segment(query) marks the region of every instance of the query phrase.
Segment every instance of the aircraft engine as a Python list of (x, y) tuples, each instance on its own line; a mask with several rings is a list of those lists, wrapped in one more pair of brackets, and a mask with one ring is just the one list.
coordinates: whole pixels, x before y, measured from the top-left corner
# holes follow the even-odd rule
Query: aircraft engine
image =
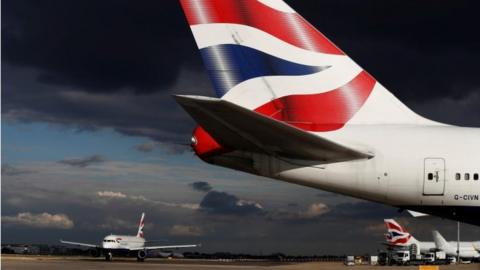
[(143, 260), (144, 259), (145, 259), (147, 254), (145, 250), (139, 250), (137, 254), (137, 259)]

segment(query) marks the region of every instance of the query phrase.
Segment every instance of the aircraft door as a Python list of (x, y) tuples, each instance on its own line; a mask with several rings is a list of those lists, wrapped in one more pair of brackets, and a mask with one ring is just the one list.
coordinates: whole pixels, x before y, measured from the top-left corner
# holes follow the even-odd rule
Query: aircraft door
[(443, 195), (445, 187), (445, 160), (442, 158), (426, 158), (424, 161), (424, 176), (423, 195)]

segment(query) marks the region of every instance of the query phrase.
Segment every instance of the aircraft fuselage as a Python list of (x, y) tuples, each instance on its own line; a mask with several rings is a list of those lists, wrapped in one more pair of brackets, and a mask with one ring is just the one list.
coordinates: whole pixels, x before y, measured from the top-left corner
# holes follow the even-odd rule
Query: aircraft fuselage
[(373, 154), (373, 158), (333, 163), (324, 163), (317, 161), (294, 160), (277, 156), (249, 152), (235, 151), (203, 159), (211, 163), (293, 183), (373, 201), (462, 221), (480, 226), (480, 129), (448, 126), (380, 125), (352, 125), (333, 132), (321, 132), (323, 137)]

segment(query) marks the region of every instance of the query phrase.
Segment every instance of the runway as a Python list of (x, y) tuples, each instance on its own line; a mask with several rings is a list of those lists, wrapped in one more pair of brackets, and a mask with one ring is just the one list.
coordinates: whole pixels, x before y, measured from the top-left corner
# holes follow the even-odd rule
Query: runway
[[(363, 270), (372, 269), (376, 270), (391, 269), (397, 269), (400, 267), (372, 266), (364, 265), (347, 267), (341, 263), (333, 262), (284, 263), (266, 262), (229, 262), (201, 260), (163, 259), (149, 259), (142, 263), (139, 263), (134, 259), (119, 258), (111, 262), (106, 262), (100, 258), (82, 257), (33, 256), (22, 256), (2, 255), (1, 264), (3, 270), (14, 270), (18, 269), (27, 270), (31, 269), (40, 270), (54, 270), (58, 269), (67, 270), (76, 270), (97, 269), (110, 270), (145, 269), (180, 270), (195, 269), (193, 270), (222, 269), (235, 270), (262, 269), (277, 270), (320, 269), (332, 270), (341, 269), (354, 269), (358, 268)], [(441, 270), (457, 269), (462, 270), (480, 270), (480, 264), (473, 264), (469, 265), (458, 265), (440, 266)], [(402, 270), (418, 269), (418, 267), (401, 267)]]

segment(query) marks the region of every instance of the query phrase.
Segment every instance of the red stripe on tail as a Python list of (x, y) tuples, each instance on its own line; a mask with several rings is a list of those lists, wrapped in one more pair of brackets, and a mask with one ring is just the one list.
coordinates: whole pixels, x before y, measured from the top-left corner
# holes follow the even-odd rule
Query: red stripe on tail
[(342, 128), (364, 104), (373, 89), (376, 82), (367, 72), (363, 71), (347, 84), (339, 88), (324, 93), (286, 96), (273, 100), (263, 105), (254, 111), (271, 117), (277, 120), (282, 121), (307, 131), (330, 131)]
[(324, 53), (331, 54), (343, 55), (343, 52), (339, 49), (322, 34), (297, 13), (288, 13), (277, 10), (263, 4), (255, 0), (181, 0), (182, 7), (190, 25), (214, 23), (228, 23), (246, 25), (261, 30), (295, 46), (308, 50)]
[[(367, 72), (363, 71), (347, 84), (339, 88), (324, 93), (303, 95), (292, 95), (279, 98), (271, 101), (254, 110), (259, 113), (289, 124), (306, 131), (330, 131), (342, 128), (354, 115), (363, 105), (369, 96), (376, 82)], [(195, 141), (193, 142), (192, 146), (198, 157), (205, 158), (219, 154), (225, 153), (230, 151), (219, 144), (200, 126), (195, 129), (194, 134)]]
[(385, 224), (388, 230), (392, 230), (390, 229), (396, 230), (402, 232), (407, 232), (400, 226), (389, 222), (385, 222)]

